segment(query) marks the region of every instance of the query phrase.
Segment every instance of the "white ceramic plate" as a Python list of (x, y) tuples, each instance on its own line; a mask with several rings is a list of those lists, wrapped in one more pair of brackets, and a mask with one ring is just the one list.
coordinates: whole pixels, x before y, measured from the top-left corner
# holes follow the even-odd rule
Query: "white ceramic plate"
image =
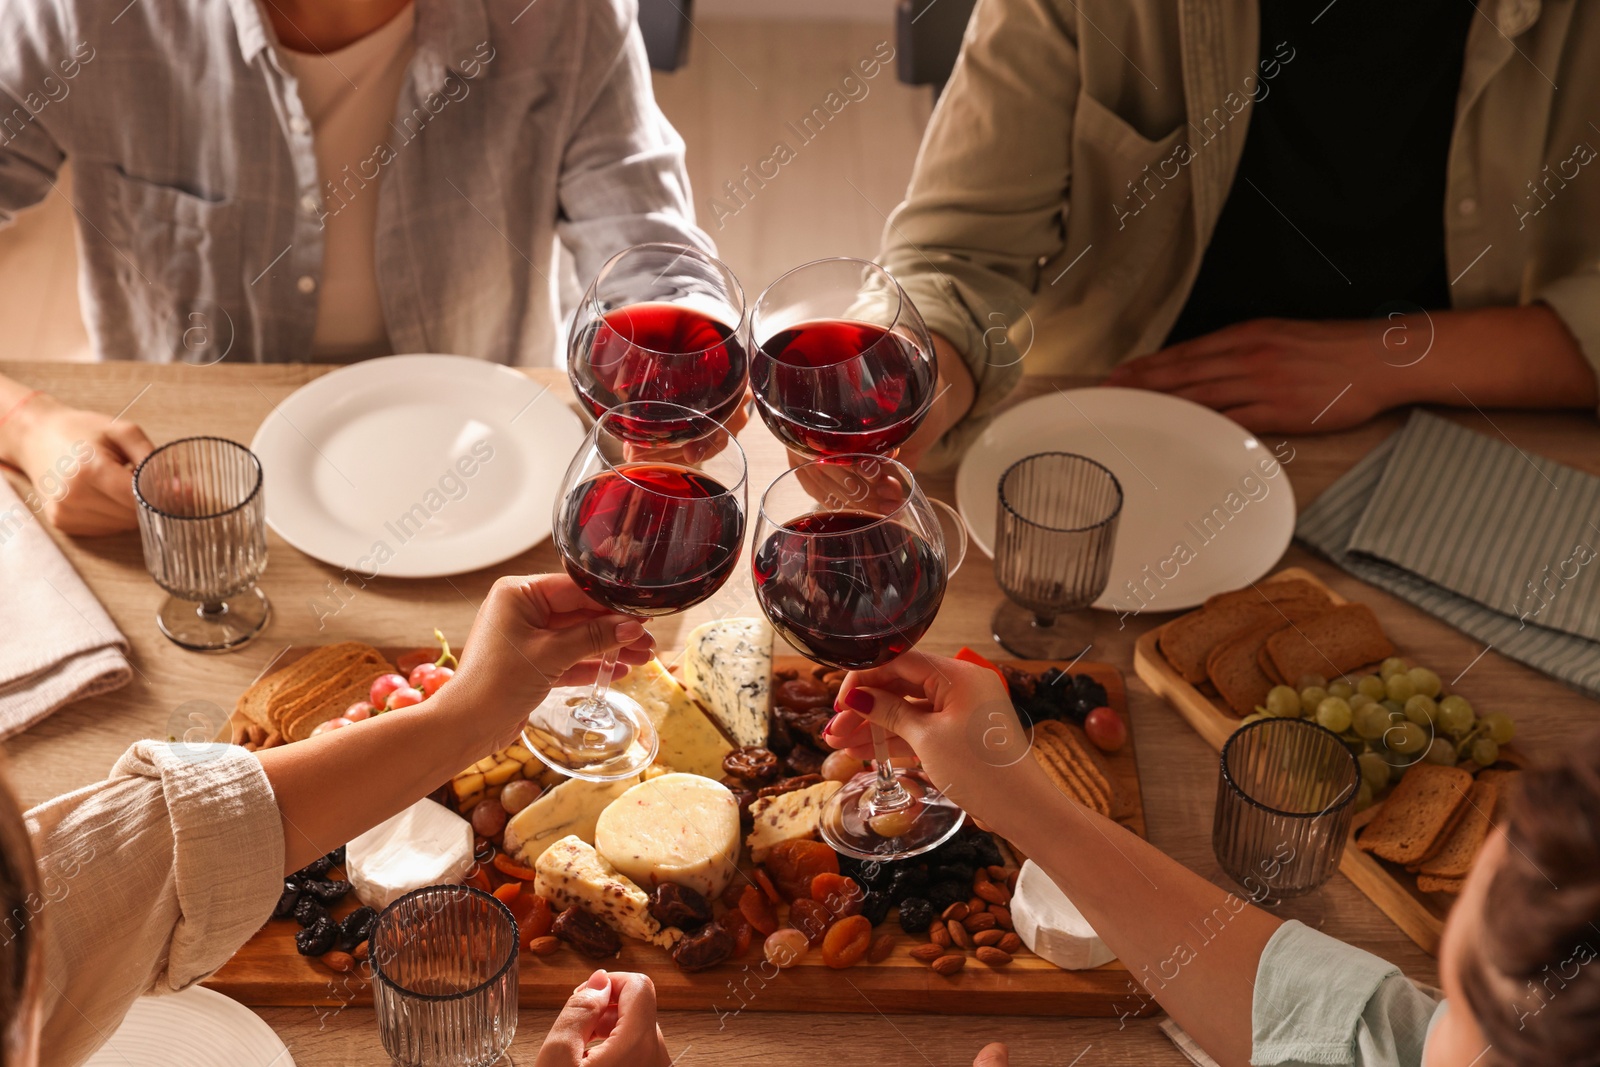
[(563, 474), (585, 436), (581, 421), (565, 403), (566, 389), (547, 388), (508, 367), (468, 358), (442, 355), (406, 355), (359, 362), (317, 379), (288, 396), (262, 423), (251, 445), (264, 467), (267, 523), (287, 542), (316, 559), (370, 576), (417, 578), (463, 573), (496, 564), (534, 546), (550, 534), (552, 508)]
[(294, 1067), (294, 1062), (283, 1042), (261, 1018), (239, 1003), (209, 989), (194, 986), (178, 994), (138, 998), (110, 1040), (86, 1061), (85, 1067), (216, 1067), (225, 1063), (231, 1067)]
[(1110, 581), (1096, 608), (1119, 612), (1165, 612), (1195, 607), (1212, 594), (1241, 587), (1270, 571), (1292, 539), (1296, 513), (1293, 491), (1280, 463), (1294, 457), (1286, 448), (1281, 456), (1236, 423), (1205, 407), (1169, 395), (1133, 389), (1105, 387), (1056, 391), (1019, 404), (996, 419), (967, 451), (955, 480), (958, 505), (977, 546), (992, 557), (999, 478), (1013, 462), (1033, 453), (1056, 451), (1079, 453), (1100, 462), (1118, 477), (1124, 496)]

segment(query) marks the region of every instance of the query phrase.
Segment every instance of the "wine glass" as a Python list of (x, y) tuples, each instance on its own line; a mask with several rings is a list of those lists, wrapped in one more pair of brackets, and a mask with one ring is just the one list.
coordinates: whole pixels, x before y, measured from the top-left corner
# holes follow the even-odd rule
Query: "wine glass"
[[(568, 575), (592, 598), (612, 611), (644, 618), (673, 614), (710, 598), (730, 576), (742, 548), (746, 506), (746, 463), (743, 451), (724, 427), (709, 415), (661, 401), (624, 403), (600, 416), (566, 472), (553, 515), (554, 540)], [(652, 760), (660, 743), (654, 725), (636, 702), (608, 688), (617, 657), (608, 653), (590, 695), (569, 707), (547, 703), (531, 713), (523, 736), (526, 746), (557, 771), (596, 782), (634, 776)], [(678, 427), (672, 441), (636, 439), (634, 431), (644, 406), (650, 419), (669, 420)]]
[(768, 428), (793, 451), (808, 456), (871, 454), (891, 456), (920, 425), (934, 398), (938, 370), (931, 338), (919, 313), (892, 276), (874, 263), (847, 257), (813, 261), (789, 271), (761, 292), (751, 313), (752, 348), (750, 378), (754, 399)]
[(694, 439), (697, 429), (670, 414), (673, 405), (706, 414), (719, 423), (725, 423), (743, 401), (749, 372), (744, 337), (745, 304), (742, 290), (731, 271), (720, 261), (693, 247), (651, 242), (627, 248), (606, 262), (588, 289), (577, 310), (569, 340), (568, 374), (576, 393), (595, 418), (625, 402), (638, 405), (627, 423), (615, 422), (616, 431), (638, 441)]
[[(810, 461), (780, 475), (764, 493), (756, 523), (752, 561), (757, 600), (773, 626), (814, 661), (840, 670), (861, 670), (883, 665), (913, 647), (937, 615), (951, 570), (938, 514), (907, 468), (893, 459), (869, 455), (845, 455)], [(821, 816), (820, 833), (834, 850), (866, 860), (900, 858), (928, 851), (954, 834), (964, 820), (963, 811), (938, 791), (923, 770), (894, 768), (882, 729), (872, 726), (876, 768), (858, 775), (839, 790)], [(824, 463), (842, 492), (817, 500), (806, 468)], [(955, 567), (965, 554), (965, 536), (958, 525)]]

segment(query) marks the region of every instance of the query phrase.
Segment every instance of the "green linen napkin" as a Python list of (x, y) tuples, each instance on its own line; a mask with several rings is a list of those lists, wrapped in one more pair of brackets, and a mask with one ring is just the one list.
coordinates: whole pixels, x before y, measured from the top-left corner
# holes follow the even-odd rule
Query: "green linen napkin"
[(1413, 412), (1405, 427), (1374, 450), (1304, 510), (1297, 523), (1297, 537), (1351, 573), (1418, 606), (1508, 656), (1600, 699), (1600, 479), (1419, 410)]

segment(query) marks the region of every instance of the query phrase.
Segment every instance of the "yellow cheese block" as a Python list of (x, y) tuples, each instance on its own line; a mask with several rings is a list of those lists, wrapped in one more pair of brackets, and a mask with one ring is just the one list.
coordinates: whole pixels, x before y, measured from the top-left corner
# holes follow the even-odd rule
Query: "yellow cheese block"
[(614, 684), (613, 688), (638, 702), (656, 727), (660, 740), (656, 762), (677, 771), (718, 779), (724, 774), (722, 760), (734, 748), (660, 661), (654, 659), (644, 665), (632, 668), (629, 674)]
[(694, 889), (708, 899), (718, 898), (735, 877), (740, 845), (740, 816), (737, 802), (728, 787), (696, 774), (672, 773), (655, 777), (629, 789), (602, 812), (595, 829), (594, 847), (613, 867), (647, 890), (666, 881)]
[(570, 835), (592, 845), (598, 819), (605, 807), (641, 780), (636, 776), (613, 782), (593, 782), (581, 779), (569, 778), (549, 789), (508, 821), (504, 835), (504, 850), (529, 867), (552, 842)]

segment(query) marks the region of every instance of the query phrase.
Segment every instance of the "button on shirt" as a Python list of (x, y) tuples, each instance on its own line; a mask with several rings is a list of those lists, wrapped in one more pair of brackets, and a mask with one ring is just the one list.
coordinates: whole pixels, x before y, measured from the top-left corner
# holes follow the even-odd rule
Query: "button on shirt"
[[(176, 0), (127, 8), (81, 0), (6, 0), (0, 9), (0, 224), (47, 196), (65, 159), (73, 160), (84, 312), (92, 343), (101, 358), (254, 362), (304, 361), (317, 349), (322, 288), (337, 305), (337, 241), (302, 201), (312, 193), (328, 204), (316, 147), (316, 115), (307, 115), (295, 73), (254, 0)], [(556, 239), (572, 250), (580, 278), (592, 277), (609, 256), (634, 242), (673, 241), (714, 248), (694, 221), (681, 141), (654, 104), (642, 39), (625, 0), (544, 0), (528, 7), (473, 0), (415, 0), (414, 50), (381, 142), (364, 147), (381, 176), (372, 253), (388, 345), (394, 352), (447, 352), (511, 364), (546, 365), (555, 361)], [(185, 346), (203, 324), (209, 347), (197, 354)]]

